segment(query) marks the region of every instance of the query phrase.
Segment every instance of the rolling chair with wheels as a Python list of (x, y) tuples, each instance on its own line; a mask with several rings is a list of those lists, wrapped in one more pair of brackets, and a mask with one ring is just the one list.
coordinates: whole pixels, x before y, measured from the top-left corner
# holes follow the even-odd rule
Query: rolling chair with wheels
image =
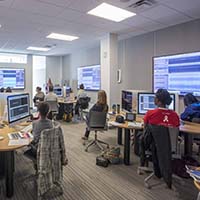
[[(172, 180), (172, 169), (171, 162), (172, 158), (178, 158), (181, 156), (177, 154), (179, 129), (176, 127), (167, 127), (155, 125), (147, 125), (150, 127), (150, 131), (152, 135), (150, 147), (152, 151), (147, 150), (146, 152), (145, 150), (145, 156), (142, 164), (143, 166), (138, 167), (138, 174), (141, 174), (143, 170), (144, 171), (148, 172), (152, 172), (149, 176), (145, 178), (144, 183), (145, 187), (149, 188), (149, 189), (154, 185), (150, 185), (149, 182), (154, 175), (155, 175), (161, 179), (162, 175), (169, 188), (171, 188)], [(154, 170), (148, 167), (148, 163), (150, 159), (154, 159), (154, 166)], [(155, 151), (157, 155), (157, 158), (159, 155), (161, 159), (157, 159), (155, 164)], [(169, 153), (164, 153), (162, 150), (163, 147), (166, 147), (166, 151)], [(181, 180), (181, 179), (175, 176), (173, 177), (177, 178)], [(153, 157), (153, 150), (154, 152), (154, 158)]]
[(50, 115), (49, 115), (52, 120), (56, 120), (56, 116), (58, 115), (58, 111), (59, 105), (58, 107), (58, 102), (56, 101), (47, 100), (46, 102), (49, 104), (49, 109), (50, 107), (49, 112), (50, 110)]
[(90, 111), (89, 115), (88, 124), (87, 123), (89, 132), (90, 131), (94, 131), (95, 133), (95, 137), (93, 141), (92, 141), (86, 146), (85, 151), (87, 152), (89, 147), (93, 145), (97, 145), (101, 150), (104, 150), (103, 146), (100, 144), (103, 144), (107, 146), (107, 148), (109, 148), (109, 144), (100, 140), (98, 140), (97, 135), (98, 132), (102, 132), (107, 130), (107, 114), (106, 112), (102, 112)]

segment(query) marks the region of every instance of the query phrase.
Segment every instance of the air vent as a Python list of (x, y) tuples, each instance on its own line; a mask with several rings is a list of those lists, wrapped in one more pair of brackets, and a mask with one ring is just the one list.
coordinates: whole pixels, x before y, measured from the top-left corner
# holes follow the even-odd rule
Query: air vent
[(130, 5), (128, 6), (129, 10), (130, 8), (136, 10), (145, 10), (152, 7), (156, 5), (157, 2), (154, 0), (139, 0), (141, 1), (137, 1), (137, 2)]

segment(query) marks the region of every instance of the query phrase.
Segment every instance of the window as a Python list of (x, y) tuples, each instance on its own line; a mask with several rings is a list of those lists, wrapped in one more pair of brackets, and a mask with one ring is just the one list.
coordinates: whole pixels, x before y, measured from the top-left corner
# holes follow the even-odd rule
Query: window
[(0, 63), (19, 63), (26, 64), (27, 62), (27, 55), (22, 54), (18, 54), (0, 53)]

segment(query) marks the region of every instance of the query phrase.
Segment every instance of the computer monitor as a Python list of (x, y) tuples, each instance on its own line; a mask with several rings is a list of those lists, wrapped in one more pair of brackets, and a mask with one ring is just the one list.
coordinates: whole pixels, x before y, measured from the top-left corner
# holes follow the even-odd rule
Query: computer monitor
[[(145, 115), (148, 110), (152, 110), (156, 108), (157, 107), (154, 102), (155, 94), (156, 93), (138, 93), (138, 110), (137, 108), (138, 114)], [(170, 94), (171, 98), (172, 98), (172, 102), (171, 103), (168, 107), (168, 109), (174, 110), (175, 112), (175, 94)]]
[(132, 92), (128, 91), (122, 91), (122, 110), (129, 112), (132, 112)]
[(63, 91), (62, 87), (54, 87), (54, 92), (58, 97), (62, 97), (63, 95)]
[(72, 87), (66, 87), (66, 97), (69, 97), (70, 96), (71, 88)]
[(11, 95), (7, 97), (7, 101), (8, 115), (8, 123), (10, 124), (16, 122), (20, 122), (18, 121), (24, 120), (30, 116), (30, 109), (29, 94), (18, 94), (14, 95)]

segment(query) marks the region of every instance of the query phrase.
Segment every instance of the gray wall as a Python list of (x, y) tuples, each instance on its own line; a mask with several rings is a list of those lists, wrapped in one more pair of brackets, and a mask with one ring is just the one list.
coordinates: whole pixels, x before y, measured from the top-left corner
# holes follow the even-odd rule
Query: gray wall
[[(145, 90), (152, 90), (152, 57), (155, 56), (173, 54), (187, 52), (200, 51), (200, 20), (196, 20), (190, 22), (170, 27), (164, 29), (119, 41), (118, 50), (118, 61), (119, 67), (122, 71), (122, 81), (119, 85), (116, 81), (112, 81), (111, 98), (111, 102), (116, 103), (120, 103), (120, 93), (122, 89)], [(89, 49), (80, 51), (64, 57), (63, 67), (63, 71), (66, 73), (64, 77), (67, 79), (71, 78), (76, 80), (77, 67), (91, 64), (95, 64), (100, 62), (100, 47), (99, 47)], [(183, 110), (182, 99), (180, 102), (180, 111)], [(114, 71), (110, 73), (116, 74), (116, 72)]]
[[(77, 68), (81, 66), (91, 65), (100, 63), (100, 47), (98, 46), (99, 47), (94, 47), (86, 49), (83, 49), (79, 51), (73, 53), (69, 55), (63, 56), (63, 75), (62, 79), (65, 80), (67, 80), (75, 93), (77, 92)], [(88, 94), (91, 98), (91, 102), (94, 103), (96, 100), (96, 92), (87, 92)]]

